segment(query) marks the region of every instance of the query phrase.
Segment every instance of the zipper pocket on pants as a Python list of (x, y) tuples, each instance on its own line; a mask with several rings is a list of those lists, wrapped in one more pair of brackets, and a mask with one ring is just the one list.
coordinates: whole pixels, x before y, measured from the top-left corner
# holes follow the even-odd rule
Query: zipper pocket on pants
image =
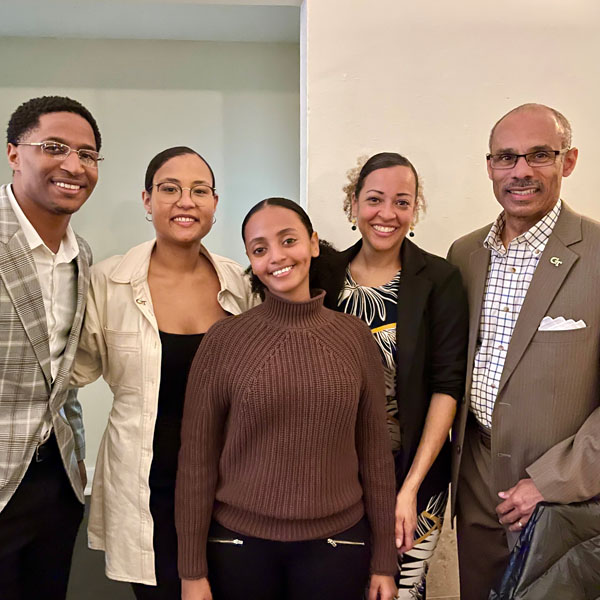
[(365, 546), (365, 542), (355, 541), (341, 540), (329, 538), (326, 540), (328, 544), (335, 548), (339, 545), (348, 545), (361, 546)]
[(214, 543), (230, 544), (237, 545), (243, 545), (244, 541), (240, 539), (234, 538), (236, 539), (228, 539), (209, 537), (207, 542)]

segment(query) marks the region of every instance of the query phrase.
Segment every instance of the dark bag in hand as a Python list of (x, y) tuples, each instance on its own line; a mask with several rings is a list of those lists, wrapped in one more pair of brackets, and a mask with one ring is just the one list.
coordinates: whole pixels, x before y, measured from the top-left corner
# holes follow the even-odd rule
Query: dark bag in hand
[(510, 561), (499, 588), (490, 592), (489, 600), (600, 600), (600, 501), (594, 500), (569, 505), (540, 503), (522, 532), (511, 554)]

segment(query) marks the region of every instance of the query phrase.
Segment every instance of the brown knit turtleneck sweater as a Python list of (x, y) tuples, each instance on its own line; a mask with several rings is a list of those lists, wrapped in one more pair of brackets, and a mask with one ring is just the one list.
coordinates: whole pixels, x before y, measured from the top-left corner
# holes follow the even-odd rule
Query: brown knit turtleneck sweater
[(377, 347), (367, 326), (357, 318), (323, 308), (323, 293), (306, 302), (293, 303), (268, 294), (264, 303), (246, 313), (217, 322), (206, 335), (192, 364), (186, 394), (176, 492), (176, 520), (179, 543), (179, 570), (182, 578), (195, 579), (207, 576), (206, 552), (207, 534), (211, 518), (236, 532), (265, 539), (291, 541), (325, 538), (352, 528), (366, 512), (372, 531), (373, 547), (371, 573), (394, 575), (397, 563), (394, 536), (395, 485), (393, 463), (385, 415), (384, 376)]

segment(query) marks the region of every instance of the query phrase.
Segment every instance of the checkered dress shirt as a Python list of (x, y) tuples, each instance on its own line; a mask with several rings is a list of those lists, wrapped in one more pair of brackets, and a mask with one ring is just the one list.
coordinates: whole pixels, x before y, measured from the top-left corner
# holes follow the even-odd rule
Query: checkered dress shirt
[(471, 394), (471, 409), (479, 422), (487, 428), (491, 428), (493, 410), (508, 348), (521, 308), (541, 255), (553, 230), (560, 213), (561, 203), (560, 198), (553, 209), (529, 230), (512, 240), (506, 249), (503, 244), (501, 237), (505, 222), (504, 212), (499, 216), (492, 226), (483, 244), (491, 251), (482, 307), (478, 336), (478, 344), (474, 360)]

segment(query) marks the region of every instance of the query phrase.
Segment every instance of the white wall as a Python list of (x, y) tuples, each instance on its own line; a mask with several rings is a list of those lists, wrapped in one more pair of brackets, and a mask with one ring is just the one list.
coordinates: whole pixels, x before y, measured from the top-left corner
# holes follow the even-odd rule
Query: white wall
[(341, 209), (346, 170), (354, 166), (357, 155), (394, 150), (411, 158), (424, 181), (429, 211), (416, 230), (414, 241), (433, 252), (444, 255), (453, 239), (492, 220), (499, 210), (486, 173), (485, 158), (489, 129), (502, 114), (524, 102), (541, 102), (558, 108), (573, 122), (574, 144), (581, 149), (578, 168), (563, 186), (563, 196), (574, 208), (600, 219), (600, 205), (596, 196), (596, 175), (600, 158), (600, 112), (597, 107), (600, 96), (600, 5), (595, 0), (541, 1), (505, 0), (501, 3), (464, 0), (460, 2), (381, 0), (345, 0), (342, 11), (338, 0), (304, 0), (303, 15), (306, 101), (307, 183), (309, 211), (320, 234), (344, 248), (356, 239)]
[[(299, 198), (299, 52), (297, 44), (97, 40), (71, 40), (0, 38), (0, 121), (4, 128), (13, 110), (26, 99), (45, 94), (71, 95), (90, 109), (100, 126), (106, 160), (101, 164), (98, 187), (73, 221), (76, 230), (91, 243), (96, 262), (152, 237), (152, 225), (144, 220), (141, 198), (145, 169), (150, 159), (161, 150), (172, 145), (188, 145), (202, 153), (213, 167), (220, 196), (216, 224), (206, 240), (207, 248), (247, 264), (239, 231), (243, 217), (252, 204), (267, 196), (278, 195)], [(88, 446), (88, 466), (93, 465), (110, 406), (111, 394), (102, 381), (81, 391)], [(5, 160), (0, 162), (0, 182), (8, 182), (11, 174)]]

